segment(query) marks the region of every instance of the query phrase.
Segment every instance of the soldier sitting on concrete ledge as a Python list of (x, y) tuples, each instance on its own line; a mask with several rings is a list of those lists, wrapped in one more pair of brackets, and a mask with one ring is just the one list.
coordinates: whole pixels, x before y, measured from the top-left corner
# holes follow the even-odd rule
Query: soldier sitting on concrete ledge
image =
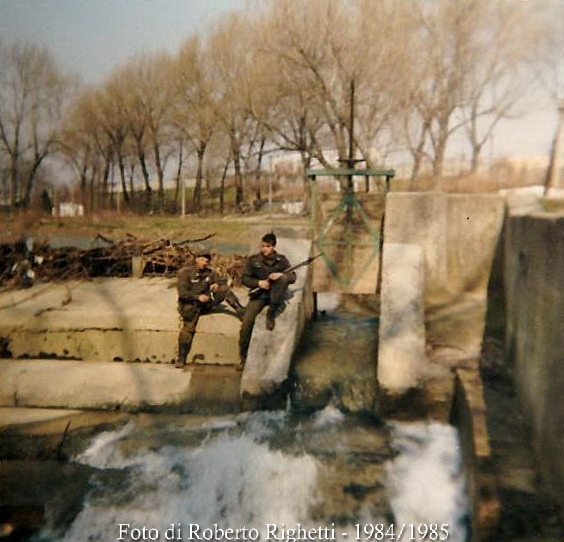
[(266, 329), (271, 331), (275, 328), (275, 316), (282, 311), (288, 286), (296, 281), (296, 275), (295, 271), (288, 272), (290, 265), (286, 257), (275, 250), (277, 239), (274, 233), (267, 233), (262, 237), (260, 252), (249, 257), (244, 268), (242, 276), (242, 283), (250, 289), (249, 295), (250, 299), (246, 308), (241, 327), (239, 343), (240, 362), (237, 370), (242, 370), (245, 364), (255, 320), (264, 307), (268, 305), (266, 317)]
[(245, 311), (238, 298), (231, 290), (225, 277), (221, 277), (211, 266), (212, 255), (205, 251), (196, 254), (193, 265), (186, 265), (179, 270), (177, 275), (178, 305), (179, 312), (182, 320), (182, 324), (178, 339), (179, 356), (176, 364), (176, 368), (183, 368), (186, 364), (187, 357), (189, 353), (200, 315), (208, 314), (225, 301), (234, 311), (241, 320)]

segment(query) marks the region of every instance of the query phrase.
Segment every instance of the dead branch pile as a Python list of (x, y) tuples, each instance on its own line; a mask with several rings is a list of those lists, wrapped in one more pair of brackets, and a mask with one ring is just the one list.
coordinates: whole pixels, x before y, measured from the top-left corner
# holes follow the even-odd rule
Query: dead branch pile
[[(203, 238), (176, 242), (163, 238), (148, 240), (140, 239), (128, 233), (125, 239), (113, 240), (98, 234), (90, 247), (83, 249), (75, 247), (54, 248), (46, 242), (36, 242), (31, 250), (24, 241), (0, 245), (0, 285), (1, 289), (29, 287), (36, 282), (46, 282), (79, 279), (87, 280), (96, 277), (167, 276), (174, 276), (181, 266), (192, 261), (194, 252), (191, 246), (209, 239), (213, 234)], [(214, 254), (213, 267), (222, 274), (231, 278), (235, 286), (239, 285), (245, 256)]]

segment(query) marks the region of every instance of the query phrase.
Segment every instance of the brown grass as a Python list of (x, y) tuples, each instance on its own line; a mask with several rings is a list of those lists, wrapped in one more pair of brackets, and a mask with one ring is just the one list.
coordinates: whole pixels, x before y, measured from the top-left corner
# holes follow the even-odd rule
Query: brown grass
[[(248, 246), (256, 239), (256, 229), (263, 224), (270, 224), (268, 215), (239, 215), (207, 217), (199, 217), (192, 215), (187, 215), (183, 218), (179, 216), (161, 215), (139, 215), (113, 212), (99, 213), (86, 217), (62, 218), (58, 219), (31, 210), (14, 215), (0, 214), (0, 243), (10, 243), (26, 237), (33, 237), (39, 240), (47, 239), (53, 235), (87, 237), (94, 238), (98, 234), (113, 240), (120, 240), (130, 235), (140, 239), (160, 239), (165, 238), (177, 243), (182, 241), (191, 240), (212, 236), (214, 243), (236, 243)], [(307, 219), (290, 218), (281, 220), (285, 223), (307, 223)]]

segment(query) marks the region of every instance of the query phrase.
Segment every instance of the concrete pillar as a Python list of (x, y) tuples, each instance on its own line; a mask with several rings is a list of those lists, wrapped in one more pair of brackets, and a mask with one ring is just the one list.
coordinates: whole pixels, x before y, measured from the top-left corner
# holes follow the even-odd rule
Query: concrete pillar
[(399, 393), (416, 386), (426, 360), (425, 353), (424, 302), (424, 257), (422, 247), (414, 244), (391, 243), (384, 245), (382, 279), (381, 310), (379, 333), (379, 344), (377, 377), (380, 387), (391, 393)]

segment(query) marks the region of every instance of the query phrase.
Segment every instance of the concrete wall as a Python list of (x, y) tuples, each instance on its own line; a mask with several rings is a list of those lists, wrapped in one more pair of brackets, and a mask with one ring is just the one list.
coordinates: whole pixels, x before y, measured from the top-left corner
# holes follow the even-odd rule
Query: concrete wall
[(385, 243), (400, 243), (417, 244), (423, 247), (426, 273), (425, 299), (427, 308), (450, 302), (465, 293), (476, 293), (483, 295), (486, 289), (494, 251), (503, 220), (504, 200), (496, 195), (479, 194), (475, 195), (436, 193), (390, 193), (387, 198), (384, 237)]
[(0, 294), (0, 336), (8, 339), (7, 348), (13, 357), (51, 357), (106, 361), (116, 360), (133, 361), (157, 361), (167, 363), (175, 359), (178, 328), (178, 313), (176, 307), (176, 291), (172, 280), (163, 278), (147, 279), (123, 279), (115, 278), (65, 283), (36, 284), (31, 289), (7, 291)]
[[(420, 329), (425, 328), (425, 354), (430, 362), (439, 362), (443, 367), (454, 366), (460, 360), (477, 359), (480, 354), (481, 344), (485, 321), (488, 278), (504, 214), (504, 200), (499, 196), (482, 194), (470, 195), (435, 193), (390, 193), (387, 199), (384, 232), (380, 348), (378, 375), (380, 385), (386, 389), (399, 391), (414, 384), (412, 369), (397, 362), (413, 354), (403, 351), (405, 345), (414, 344), (412, 338), (420, 335)], [(394, 250), (399, 246), (418, 246), (422, 253), (423, 278), (417, 282), (425, 289), (421, 294), (425, 311), (418, 323), (415, 312), (421, 312), (417, 294), (411, 295), (413, 302), (403, 304), (399, 312), (397, 304), (383, 303), (386, 297), (397, 298), (402, 296), (402, 281), (393, 278), (407, 270), (407, 265), (416, 265), (407, 259), (408, 251)], [(421, 360), (417, 378), (423, 379), (430, 368)], [(397, 321), (411, 321), (411, 326), (398, 326)], [(395, 284), (395, 291), (384, 290)], [(393, 365), (393, 371), (388, 371), (386, 365)], [(388, 375), (404, 376), (403, 380)], [(416, 355), (421, 358), (421, 346)], [(393, 256), (386, 254), (393, 249)]]
[(562, 397), (564, 386), (564, 218), (543, 214), (525, 216), (510, 216), (506, 222), (504, 254), (504, 267), (506, 306), (506, 336), (508, 356), (514, 361), (517, 392), (533, 431), (533, 443), (542, 468), (543, 476), (548, 488), (564, 508), (564, 404)]

